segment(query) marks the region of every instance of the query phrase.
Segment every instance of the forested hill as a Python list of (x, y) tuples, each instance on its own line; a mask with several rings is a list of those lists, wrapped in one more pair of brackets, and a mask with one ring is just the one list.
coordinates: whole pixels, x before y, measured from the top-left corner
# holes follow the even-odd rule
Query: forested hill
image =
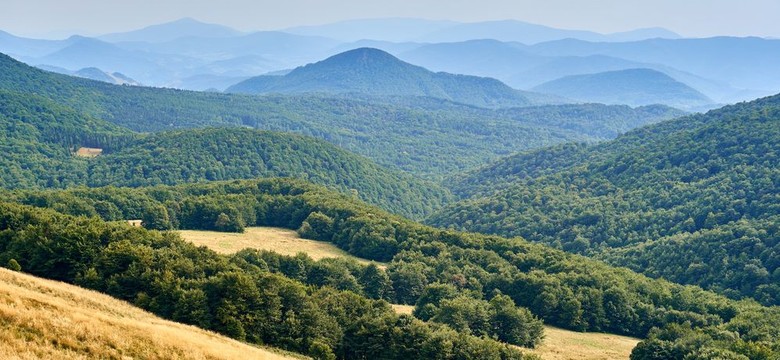
[(407, 174), (382, 168), (369, 160), (341, 149), (325, 141), (298, 135), (239, 128), (207, 128), (157, 133), (130, 144), (119, 151), (102, 156), (90, 162), (87, 167), (88, 179), (87, 184), (91, 186), (143, 186), (264, 177), (292, 177), (328, 186), (404, 216), (417, 218), (439, 208), (451, 198), (448, 191), (436, 184), (419, 180)]
[[(0, 202), (0, 224), (4, 241), (0, 243), (0, 264), (11, 264), (26, 271), (100, 290), (171, 319), (196, 324), (243, 340), (273, 345), (310, 354), (333, 351), (341, 358), (380, 357), (390, 359), (415, 358), (422, 350), (424, 358), (519, 359), (518, 353), (502, 355), (491, 339), (531, 347), (541, 339), (540, 319), (551, 325), (582, 331), (603, 331), (648, 338), (633, 351), (636, 359), (683, 358), (705, 352), (739, 360), (759, 349), (770, 358), (777, 354), (779, 308), (762, 307), (753, 302), (737, 302), (696, 287), (688, 287), (652, 279), (599, 262), (517, 239), (446, 231), (418, 224), (311, 185), (286, 178), (132, 189), (113, 188), (2, 192), (3, 199), (92, 218), (63, 216), (53, 211)], [(289, 257), (248, 249), (226, 258), (182, 242), (174, 233), (149, 232), (119, 223), (103, 223), (98, 217), (108, 220), (142, 218), (146, 227), (239, 231), (245, 226), (272, 226), (296, 229), (307, 238), (331, 242), (355, 256), (388, 262), (387, 270), (344, 260), (323, 260), (316, 262), (303, 255)], [(385, 303), (370, 303), (369, 298), (416, 305), (414, 315), (428, 323), (393, 314)], [(481, 344), (475, 339), (465, 334), (483, 336)]]
[(535, 91), (543, 92), (581, 101), (609, 104), (624, 104), (634, 106), (657, 104), (666, 104), (679, 108), (690, 110), (697, 110), (708, 106), (712, 109), (713, 101), (698, 91), (683, 83), (678, 81), (663, 73), (652, 69), (629, 69), (583, 75), (573, 75), (550, 81), (534, 87)]
[[(0, 164), (3, 170), (0, 174), (0, 186), (4, 188), (57, 188), (80, 185), (97, 186), (140, 186), (262, 177), (291, 177), (303, 179), (351, 194), (396, 213), (418, 218), (439, 207), (450, 199), (449, 192), (438, 185), (416, 179), (410, 175), (380, 167), (369, 160), (341, 149), (327, 142), (299, 135), (262, 131), (236, 127), (185, 130), (142, 135), (78, 112), (37, 96), (0, 91)], [(104, 154), (92, 159), (79, 158), (73, 154), (81, 147), (100, 148)]]
[(33, 95), (13, 93), (0, 90), (0, 169), (0, 187), (7, 188), (32, 187), (61, 187), (84, 183), (86, 163), (83, 159), (74, 158), (73, 152), (81, 146), (103, 148), (110, 151), (133, 141), (137, 135), (130, 131), (107, 122), (85, 115), (41, 97)]
[[(153, 132), (176, 129), (215, 126), (245, 126), (274, 131), (294, 132), (322, 139), (373, 160), (380, 165), (399, 168), (420, 176), (436, 179), (498, 158), (519, 151), (567, 141), (589, 141), (610, 138), (626, 129), (678, 116), (681, 112), (668, 108), (650, 112), (640, 109), (584, 105), (534, 108), (535, 116), (518, 116), (514, 109), (498, 112), (432, 98), (386, 97), (382, 99), (314, 96), (251, 96), (232, 94), (205, 93), (131, 86), (120, 86), (41, 71), (0, 54), (0, 89), (37, 95), (91, 116), (140, 132)], [(551, 121), (542, 124), (528, 120), (537, 117), (541, 112)]]
[(519, 236), (575, 252), (600, 256), (617, 265), (624, 265), (645, 273), (683, 283), (697, 284), (736, 297), (751, 296), (766, 304), (780, 304), (780, 241), (777, 228), (780, 215), (780, 96), (773, 96), (635, 130), (613, 141), (597, 145), (569, 145), (517, 155), (453, 181), (453, 192), (466, 199), (446, 208), (429, 219), (430, 224), (508, 236)]
[[(532, 94), (513, 89), (495, 79), (444, 73), (435, 73), (423, 68), (402, 61), (390, 54), (381, 50), (370, 48), (360, 48), (338, 54), (319, 62), (300, 67), (283, 76), (260, 76), (243, 81), (227, 89), (227, 92), (260, 94), (265, 93), (356, 93), (372, 95), (397, 95), (434, 97), (482, 107), (516, 107), (536, 104), (545, 97), (540, 94)], [(549, 97), (548, 102), (555, 102), (555, 97)]]

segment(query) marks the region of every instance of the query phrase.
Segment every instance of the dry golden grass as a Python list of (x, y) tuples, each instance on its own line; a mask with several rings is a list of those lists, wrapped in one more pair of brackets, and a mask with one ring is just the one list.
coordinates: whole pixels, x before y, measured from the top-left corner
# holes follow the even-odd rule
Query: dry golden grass
[(105, 295), (66, 284), (42, 279), (0, 268), (0, 359), (217, 359), (259, 359), (276, 360), (297, 358), (249, 345), (194, 327), (163, 320), (128, 304)]
[[(535, 349), (525, 349), (523, 350), (538, 355), (545, 360), (595, 360), (628, 359), (632, 350), (640, 340), (628, 337), (599, 333), (582, 333), (545, 326), (545, 337), (542, 344)], [(403, 305), (391, 305), (397, 314), (411, 314), (415, 306)]]
[(628, 359), (632, 350), (640, 340), (628, 337), (601, 333), (582, 333), (545, 326), (545, 337), (542, 344), (538, 347), (528, 351), (540, 356), (545, 360), (589, 360)]
[(391, 305), (395, 312), (398, 314), (412, 315), (413, 312), (415, 308), (415, 306), (411, 305), (403, 305), (393, 304)]
[[(348, 258), (364, 264), (372, 263), (371, 261), (353, 256), (335, 246), (331, 243), (300, 238), (297, 232), (288, 229), (265, 227), (250, 227), (245, 229), (245, 233), (229, 233), (206, 231), (183, 230), (179, 232), (183, 239), (199, 246), (205, 246), (219, 253), (226, 254), (231, 254), (247, 248), (272, 251), (284, 255), (293, 256), (301, 252), (305, 253), (315, 260), (326, 258)], [(383, 268), (385, 264), (373, 262)]]
[(91, 148), (81, 147), (76, 151), (75, 155), (79, 157), (93, 158), (98, 156), (102, 154), (103, 150), (104, 149), (96, 148)]

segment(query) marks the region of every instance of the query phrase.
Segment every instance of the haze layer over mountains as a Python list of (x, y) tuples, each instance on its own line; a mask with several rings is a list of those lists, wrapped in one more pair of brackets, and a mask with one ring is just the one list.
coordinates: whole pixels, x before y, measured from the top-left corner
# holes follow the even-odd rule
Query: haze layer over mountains
[[(400, 18), (355, 20), (328, 24), (246, 33), (220, 25), (203, 23), (188, 17), (180, 20), (124, 33), (108, 34), (92, 38), (75, 35), (63, 40), (27, 39), (0, 31), (0, 51), (29, 64), (48, 70), (119, 84), (137, 84), (195, 90), (222, 91), (247, 79), (261, 75), (274, 76), (283, 75), (298, 67), (358, 48), (380, 49), (404, 61), (431, 71), (494, 78), (516, 90), (540, 92), (577, 102), (600, 102), (639, 105), (658, 103), (695, 111), (780, 92), (780, 70), (774, 64), (780, 56), (780, 39), (723, 37), (688, 39), (663, 28), (652, 28), (612, 34), (601, 34), (589, 31), (563, 30), (514, 20), (467, 23)], [(620, 82), (633, 84), (630, 91), (622, 91), (619, 100), (611, 93)], [(680, 95), (671, 100), (663, 96), (671, 93)], [(575, 82), (578, 91), (565, 90)]]

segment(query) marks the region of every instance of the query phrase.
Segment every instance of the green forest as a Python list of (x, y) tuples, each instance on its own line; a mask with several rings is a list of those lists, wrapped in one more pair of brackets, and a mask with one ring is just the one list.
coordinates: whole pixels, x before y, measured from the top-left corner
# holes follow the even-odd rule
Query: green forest
[(752, 297), (766, 305), (780, 305), (780, 239), (778, 233), (780, 205), (780, 96), (774, 96), (635, 130), (613, 141), (595, 145), (566, 145), (516, 155), (464, 176), (452, 179), (449, 187), (463, 200), (433, 215), (427, 222), (440, 226), (507, 236), (519, 236), (572, 252), (588, 255), (656, 277), (712, 289), (734, 298)]
[[(510, 343), (532, 345), (539, 341), (539, 321), (568, 329), (651, 337), (643, 346), (662, 346), (690, 352), (701, 351), (701, 347), (693, 348), (687, 336), (696, 337), (706, 349), (726, 353), (739, 353), (739, 346), (777, 351), (772, 345), (778, 336), (772, 328), (780, 318), (777, 308), (767, 308), (751, 302), (737, 302), (700, 289), (657, 280), (523, 240), (448, 231), (420, 225), (330, 191), (295, 180), (273, 179), (141, 188), (111, 188), (8, 192), (3, 198), (25, 205), (4, 205), (2, 264), (14, 259), (25, 271), (109, 292), (166, 317), (193, 323), (173, 315), (179, 301), (198, 301), (156, 297), (172, 296), (153, 286), (169, 289), (172, 284), (159, 284), (158, 275), (180, 284), (175, 293), (184, 296), (191, 289), (181, 282), (190, 278), (173, 271), (196, 270), (195, 264), (156, 268), (153, 260), (141, 260), (138, 256), (177, 257), (181, 254), (155, 255), (170, 241), (201, 256), (217, 257), (206, 250), (184, 245), (173, 233), (144, 232), (112, 220), (143, 218), (147, 227), (241, 231), (244, 226), (264, 225), (297, 229), (308, 237), (334, 243), (352, 255), (390, 263), (386, 271), (344, 260), (314, 262), (303, 255), (292, 258), (248, 250), (239, 253), (230, 260), (247, 272), (276, 274), (316, 287), (324, 286), (372, 298), (416, 305), (415, 315), (430, 322), (445, 324), (465, 334), (494, 336)], [(229, 320), (214, 329), (242, 339), (248, 326), (236, 313), (236, 324)], [(100, 253), (120, 246), (145, 248), (131, 252), (127, 248), (115, 249), (116, 260), (101, 262)], [(130, 234), (145, 239), (142, 246), (128, 240), (108, 240), (113, 233)], [(95, 237), (93, 250), (76, 244), (88, 241), (80, 234), (85, 226)], [(195, 271), (201, 276), (218, 275), (217, 260), (209, 260), (207, 269)], [(685, 337), (671, 341), (660, 331), (681, 331), (687, 328)], [(724, 338), (715, 334), (735, 330), (755, 337)], [(306, 349), (275, 340), (251, 340), (297, 350)], [(332, 339), (325, 343), (338, 354), (341, 348)], [(56, 210), (69, 215), (58, 215), (47, 209), (36, 210), (28, 205)], [(499, 319), (513, 319), (506, 325), (494, 326)], [(196, 294), (211, 305), (208, 294)], [(214, 324), (214, 318), (194, 323)], [(73, 235), (75, 244), (61, 240)]]
[[(5, 170), (0, 176), (0, 185), (4, 188), (59, 188), (78, 185), (97, 186), (141, 186), (263, 177), (293, 177), (328, 186), (408, 217), (422, 217), (452, 199), (447, 190), (433, 182), (420, 180), (401, 172), (385, 169), (362, 157), (348, 152), (324, 141), (298, 135), (239, 128), (212, 128), (144, 134), (138, 134), (109, 123), (82, 115), (38, 97), (0, 91), (0, 120), (3, 155), (0, 160)], [(104, 149), (104, 154), (94, 159), (77, 158), (72, 154), (81, 146)]]
[[(195, 325), (248, 343), (278, 347), (320, 359), (536, 359), (520, 347), (535, 348), (544, 342), (545, 325), (576, 331), (625, 335), (641, 339), (631, 359), (780, 359), (780, 166), (780, 95), (692, 115), (661, 105), (639, 107), (575, 104), (488, 109), (424, 96), (356, 94), (241, 95), (113, 85), (46, 72), (0, 56), (0, 266), (97, 290), (174, 321)], [(256, 226), (292, 229), (304, 238), (327, 242), (357, 257), (383, 263), (379, 266), (346, 259), (313, 259), (302, 253), (292, 257), (249, 248), (227, 256), (182, 240), (176, 230), (205, 230), (234, 233)], [(79, 157), (74, 153), (83, 147), (103, 149), (98, 157)], [(414, 305), (413, 315), (397, 315), (390, 304)], [(143, 228), (130, 227), (126, 220), (142, 220)]]
[[(514, 115), (430, 98), (408, 97), (386, 97), (379, 100), (370, 96), (277, 95), (264, 97), (113, 85), (41, 71), (0, 54), (0, 89), (27, 94), (36, 94), (83, 113), (138, 132), (150, 132), (210, 126), (245, 126), (257, 129), (296, 133), (322, 139), (349, 151), (368, 157), (381, 166), (402, 169), (412, 174), (432, 180), (440, 180), (446, 175), (468, 169), (519, 151), (569, 141), (591, 141), (611, 138), (613, 134), (630, 128), (679, 116), (682, 112), (663, 106), (652, 109), (634, 109), (624, 106), (571, 105), (543, 107), (535, 113), (547, 113), (548, 120), (541, 124), (527, 116)], [(578, 130), (583, 124), (588, 124), (583, 131)]]

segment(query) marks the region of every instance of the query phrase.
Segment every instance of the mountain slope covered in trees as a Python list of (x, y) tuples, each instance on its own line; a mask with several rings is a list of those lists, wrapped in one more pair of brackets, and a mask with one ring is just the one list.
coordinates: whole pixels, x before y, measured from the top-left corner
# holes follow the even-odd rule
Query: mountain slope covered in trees
[[(391, 359), (410, 355), (394, 344), (415, 342), (414, 353), (434, 358), (449, 358), (450, 350), (442, 352), (430, 337), (451, 336), (440, 323), (461, 332), (450, 339), (477, 352), (466, 358), (503, 358), (501, 348), (485, 340), (480, 344), (464, 334), (492, 334), (509, 343), (533, 342), (534, 315), (550, 324), (570, 329), (611, 332), (651, 338), (633, 351), (638, 356), (661, 355), (665, 348), (672, 348), (683, 356), (708, 351), (736, 356), (760, 347), (769, 355), (776, 354), (778, 334), (770, 329), (778, 320), (777, 308), (767, 308), (751, 302), (739, 302), (693, 287), (687, 287), (652, 279), (585, 258), (516, 239), (446, 231), (423, 226), (299, 181), (271, 179), (138, 189), (107, 188), (60, 191), (20, 191), (3, 194), (6, 200), (43, 207), (54, 207), (64, 213), (98, 216), (111, 221), (137, 215), (148, 220), (145, 226), (161, 228), (209, 228), (227, 231), (240, 230), (240, 226), (273, 226), (296, 229), (307, 237), (331, 242), (357, 256), (389, 262), (387, 270), (343, 260), (322, 260), (315, 262), (305, 256), (287, 257), (248, 249), (225, 259), (182, 242), (173, 234), (130, 229), (126, 225), (85, 218), (74, 218), (19, 205), (0, 204), (0, 219), (7, 241), (0, 244), (0, 263), (15, 259), (23, 270), (102, 290), (169, 318), (202, 326), (251, 342), (259, 341), (311, 354), (315, 351), (334, 351), (341, 359), (377, 353)], [(390, 313), (387, 305), (360, 300), (360, 296), (416, 305), (415, 317), (434, 322), (426, 324)], [(301, 322), (272, 321), (277, 307), (268, 303), (278, 291), (286, 318), (293, 316)], [(298, 341), (290, 342), (289, 334), (306, 334)], [(298, 281), (315, 287), (303, 293)], [(262, 283), (265, 292), (256, 293), (254, 282)], [(37, 234), (44, 231), (50, 235), (43, 242)], [(680, 333), (680, 338), (668, 338), (670, 332)]]
[(495, 79), (444, 73), (435, 73), (421, 67), (406, 63), (381, 50), (370, 48), (360, 48), (339, 54), (319, 62), (298, 68), (283, 76), (260, 76), (246, 80), (227, 89), (228, 92), (261, 94), (266, 93), (358, 93), (372, 95), (424, 96), (444, 99), (456, 102), (484, 107), (515, 107), (555, 102), (562, 102), (551, 97), (546, 100), (544, 95), (524, 92), (515, 90)]
[(570, 251), (602, 257), (612, 263), (682, 283), (696, 284), (736, 297), (753, 297), (765, 304), (780, 304), (780, 252), (777, 225), (780, 218), (780, 167), (780, 95), (687, 117), (632, 131), (613, 141), (595, 145), (568, 145), (516, 155), (452, 181), (451, 189), (464, 200), (434, 215), (428, 222), (435, 225), (508, 236), (520, 236)]
[(659, 71), (648, 69), (629, 69), (592, 74), (568, 76), (541, 84), (533, 88), (536, 91), (557, 95), (571, 99), (582, 101), (609, 104), (624, 104), (632, 106), (637, 106), (655, 104), (666, 104), (678, 108), (695, 110), (712, 105), (712, 101), (698, 91), (683, 83), (678, 81)]
[[(56, 188), (80, 185), (97, 186), (140, 186), (275, 176), (301, 178), (348, 193), (392, 211), (412, 217), (420, 217), (439, 207), (451, 198), (447, 191), (435, 184), (418, 180), (409, 175), (385, 169), (362, 157), (348, 152), (324, 141), (302, 136), (241, 128), (196, 129), (143, 135), (137, 134), (107, 122), (84, 115), (40, 97), (0, 91), (0, 136), (2, 140), (0, 160), (4, 170), (0, 175), (0, 185), (4, 188)], [(78, 158), (73, 153), (81, 147), (100, 148), (104, 154), (94, 159)]]
[[(153, 132), (175, 129), (215, 126), (247, 126), (259, 129), (299, 133), (323, 139), (348, 150), (370, 158), (380, 165), (399, 168), (420, 176), (437, 179), (444, 175), (466, 169), (514, 152), (567, 141), (589, 141), (609, 138), (617, 131), (624, 131), (624, 124), (615, 124), (615, 118), (626, 118), (632, 127), (680, 116), (681, 112), (664, 107), (656, 111), (635, 110), (625, 107), (601, 107), (583, 106), (581, 111), (569, 105), (562, 108), (544, 107), (528, 111), (549, 112), (548, 119), (555, 119), (555, 125), (535, 123), (529, 117), (519, 118), (499, 112), (429, 98), (348, 96), (342, 97), (307, 96), (248, 96), (113, 85), (41, 71), (23, 64), (3, 55), (0, 59), (0, 89), (23, 93), (34, 93), (80, 112), (140, 132)], [(570, 127), (572, 123), (603, 128), (610, 131), (595, 134)]]
[(449, 193), (440, 186), (431, 182), (422, 181), (404, 173), (388, 170), (375, 164), (366, 158), (350, 153), (324, 141), (298, 135), (239, 128), (207, 128), (157, 133), (140, 139), (113, 153), (98, 157), (90, 162), (87, 168), (87, 186), (144, 186), (265, 177), (292, 177), (327, 186), (355, 196), (385, 209), (410, 217), (420, 217), (440, 207), (451, 199)]
[(84, 170), (87, 164), (85, 160), (73, 157), (73, 152), (80, 147), (104, 148), (110, 150), (119, 147), (133, 140), (135, 136), (131, 131), (101, 120), (81, 114), (71, 109), (39, 96), (13, 93), (0, 90), (0, 166), (3, 170), (0, 174), (0, 185), (4, 188), (33, 187), (60, 187), (82, 183), (85, 179)]

